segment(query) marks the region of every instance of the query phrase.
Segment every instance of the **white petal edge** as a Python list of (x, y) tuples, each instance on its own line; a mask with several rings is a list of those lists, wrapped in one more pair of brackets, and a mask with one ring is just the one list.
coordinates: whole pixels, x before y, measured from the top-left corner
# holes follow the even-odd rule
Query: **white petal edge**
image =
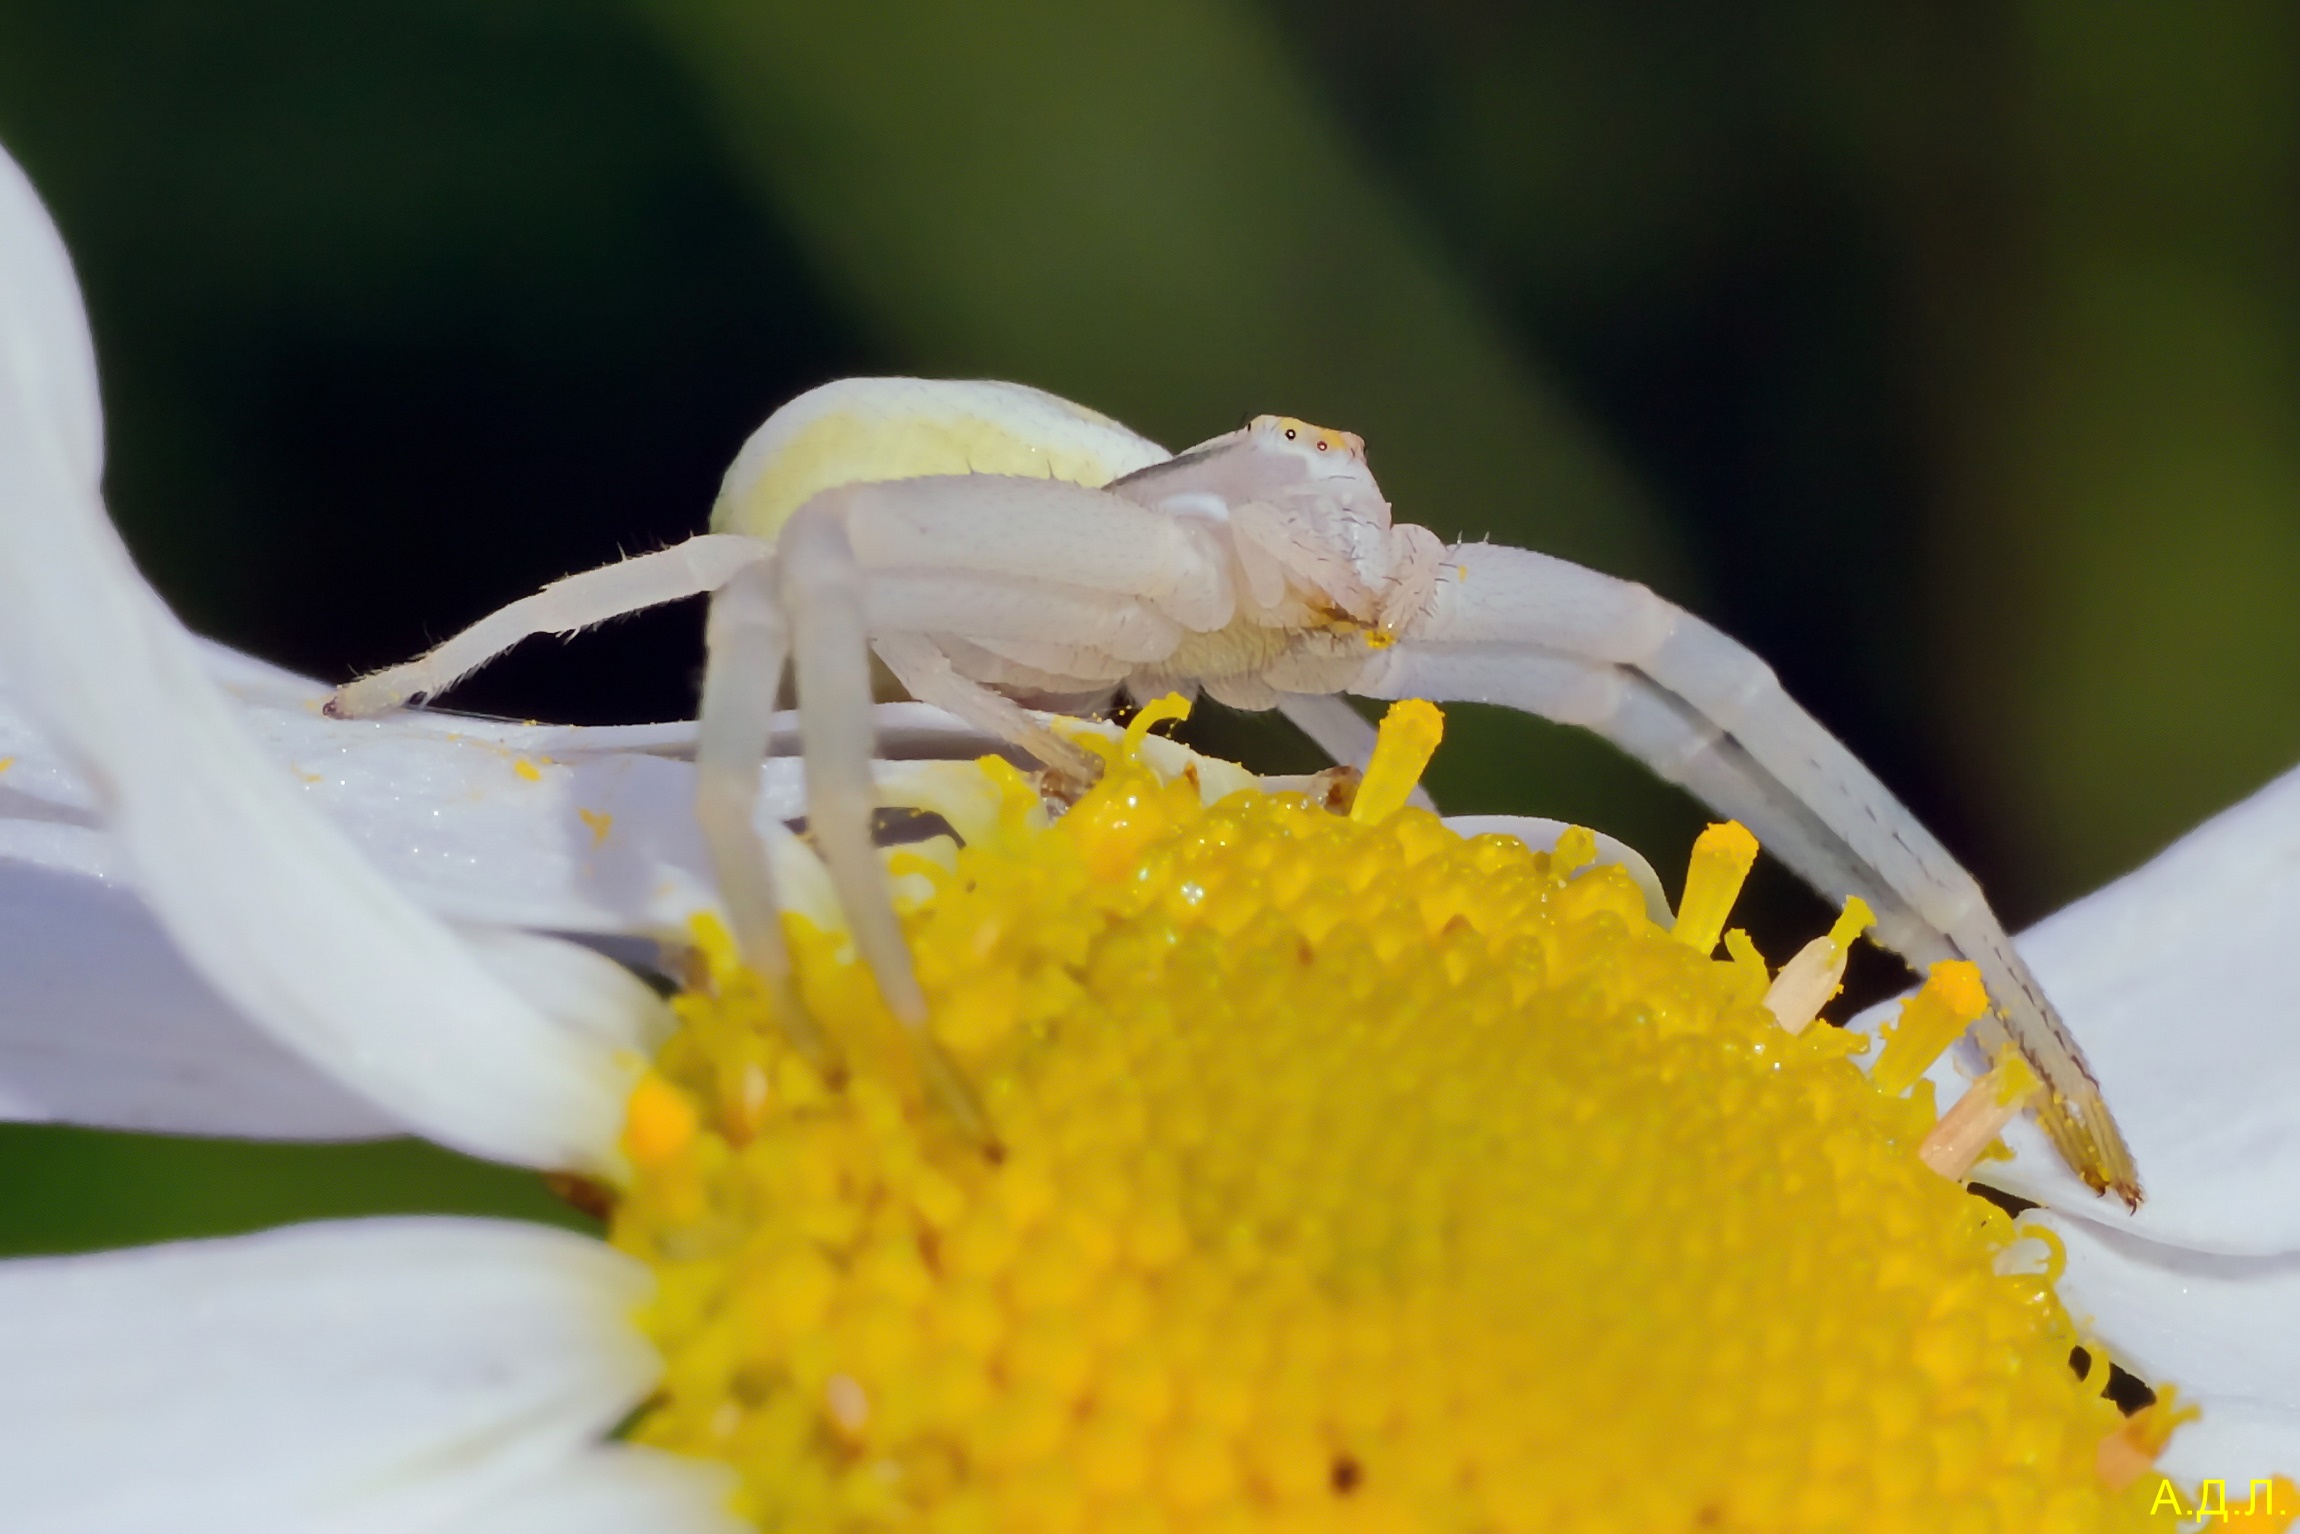
[[(2014, 1159), (1983, 1163), (1976, 1178), (2031, 1201), (2169, 1246), (2234, 1254), (2300, 1253), (2300, 1026), (2290, 956), (2300, 925), (2300, 773), (2292, 773), (2198, 828), (2140, 869), (2063, 909), (2016, 940), (2090, 1061), (2136, 1156), (2146, 1200), (2135, 1216), (2093, 1194), (2063, 1166), (2032, 1120), (2017, 1121), (2003, 1135)], [(1944, 1110), (1960, 1096), (1978, 1053), (1961, 1044), (1928, 1073)], [(1851, 1026), (1868, 1032), (1897, 1012), (1897, 1001), (1864, 1012)]]
[(2300, 1256), (2258, 1257), (2207, 1255), (2164, 1247), (2084, 1221), (2033, 1209), (2020, 1218), (2024, 1227), (2046, 1226), (2059, 1236), (2067, 1254), (2067, 1267), (2055, 1288), (2073, 1320), (2099, 1334), (2115, 1360), (2155, 1386), (2169, 1383), (2203, 1408), (2203, 1418), (2178, 1429), (2160, 1468), (2181, 1483), (2223, 1478), (2235, 1489), (2276, 1472), (2300, 1479), (2300, 1328)]
[(288, 1139), (359, 1139), (404, 1132), (402, 1125), (254, 1027), (186, 965), (172, 942), (132, 892), (78, 874), (0, 861), (0, 1120), (65, 1123), (150, 1132)]
[(542, 1166), (611, 1168), (626, 1079), (619, 1064), (555, 1024), (500, 981), (448, 931), (370, 869), (243, 733), (190, 638), (139, 577), (102, 508), (93, 356), (78, 291), (63, 244), (19, 167), (0, 154), (0, 667), (45, 734), (68, 750), (94, 786), (137, 887), (199, 974), (283, 1043), (427, 1135), (477, 1154)]
[[(396, 1534), (479, 1527), (485, 1514), (519, 1525), (518, 1508), (563, 1506), (562, 1472), (625, 1482), (618, 1493), (637, 1503), (709, 1509), (717, 1484), (701, 1466), (684, 1492), (663, 1483), (672, 1466), (642, 1455), (622, 1469), (598, 1444), (658, 1378), (659, 1362), (631, 1321), (651, 1285), (645, 1269), (591, 1238), (507, 1222), (440, 1219), (366, 1221), (304, 1226), (236, 1239), (0, 1264), (0, 1474), (12, 1527), (57, 1534), (167, 1528), (195, 1533)], [(702, 1534), (716, 1523), (655, 1525), (664, 1534)]]

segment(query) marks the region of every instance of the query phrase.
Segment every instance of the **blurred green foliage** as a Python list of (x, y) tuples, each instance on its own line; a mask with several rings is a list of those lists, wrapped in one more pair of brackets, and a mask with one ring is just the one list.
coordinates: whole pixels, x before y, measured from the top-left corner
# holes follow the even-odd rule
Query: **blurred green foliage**
[[(1274, 409), (1360, 430), (1401, 516), (1542, 547), (1650, 581), (1744, 637), (1972, 862), (2016, 922), (2103, 880), (2300, 756), (2300, 285), (2294, 247), (2299, 26), (2288, 6), (1769, 0), (1750, 6), (1172, 0), (1136, 7), (729, 0), (405, 0), (311, 8), (276, 0), (0, 0), (0, 134), (49, 197), (81, 266), (105, 368), (114, 510), (153, 579), (198, 628), (327, 676), (397, 658), (545, 579), (696, 530), (733, 447), (777, 403), (818, 380), (870, 370), (1015, 377), (1087, 401), (1177, 446)], [(409, 1146), (266, 1151), (17, 1128), (0, 1133), (8, 1185), (0, 1249), (45, 1249), (236, 1228), (339, 1209), (553, 1209), (529, 1180)], [(1591, 741), (1524, 721), (1462, 709), (1432, 782), (1449, 805), (1584, 818), (1673, 857), (1700, 813)], [(673, 715), (691, 706), (699, 624), (693, 611), (656, 615), (498, 665), (455, 700), (483, 711), (591, 720)], [(1208, 738), (1276, 765), (1302, 756), (1281, 725), (1213, 717)], [(1760, 942), (1784, 946), (1818, 908), (1775, 878), (1753, 909)]]

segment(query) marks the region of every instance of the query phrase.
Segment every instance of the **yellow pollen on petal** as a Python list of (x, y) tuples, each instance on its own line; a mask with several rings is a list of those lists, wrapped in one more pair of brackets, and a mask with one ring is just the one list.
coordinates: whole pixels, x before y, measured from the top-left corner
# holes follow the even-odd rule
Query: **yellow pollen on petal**
[(983, 764), (1004, 811), (944, 864), (918, 859), (923, 897), (901, 912), (938, 1039), (996, 1125), (995, 1156), (936, 1109), (846, 937), (786, 917), (797, 984), (847, 1069), (834, 1079), (797, 1057), (716, 923), (698, 924), (696, 982), (672, 1002), (680, 1024), (632, 1095), (611, 1240), (658, 1276), (643, 1323), (666, 1369), (630, 1440), (732, 1467), (739, 1514), (761, 1530), (890, 1531), (1742, 1531), (2147, 1530), (2150, 1478), (2108, 1484), (2101, 1447), (2124, 1421), (2066, 1362), (2082, 1338), (2039, 1272), (1998, 1271), (2022, 1232), (1921, 1161), (1930, 1104), (1878, 1091), (1853, 1061), (1860, 1041), (1830, 1026), (1787, 1036), (1766, 1008), (1767, 966), (1744, 933), (1710, 956), (1755, 846), (1736, 826), (1706, 836), (1687, 888), (1710, 932), (1655, 925), (1637, 884), (1580, 833), (1547, 854), (1504, 836), (1463, 837), (1403, 801), (1435, 735), (1411, 713), (1382, 737), (1401, 765), (1366, 782), (1396, 802), (1357, 817), (1298, 795), (1237, 791), (1216, 803), (1148, 766), (1144, 731), (1098, 741), (1104, 778), (1051, 823), (1017, 771)]

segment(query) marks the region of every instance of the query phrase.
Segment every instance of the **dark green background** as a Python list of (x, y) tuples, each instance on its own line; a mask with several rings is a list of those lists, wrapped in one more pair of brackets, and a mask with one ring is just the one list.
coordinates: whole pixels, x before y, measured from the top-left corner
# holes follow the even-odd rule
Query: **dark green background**
[[(115, 511), (153, 581), (204, 632), (329, 678), (399, 658), (548, 578), (697, 530), (727, 457), (773, 406), (810, 383), (864, 370), (1017, 377), (1099, 406), (1177, 447), (1268, 409), (1361, 431), (1402, 517), (1562, 552), (1653, 583), (1744, 637), (1971, 861), (2017, 923), (2112, 875), (2300, 756), (2300, 283), (2295, 280), (2300, 25), (2289, 5), (1870, 3), (1163, 3), (423, 0), (403, 5), (0, 0), (0, 134), (48, 196), (81, 265), (105, 371)], [(554, 1207), (529, 1180), (409, 1146), (283, 1150), (0, 1129), (0, 1250), (62, 1250), (352, 1209)], [(1590, 741), (1463, 709), (1432, 779), (1448, 807), (1585, 818), (1676, 862), (1699, 813)], [(599, 721), (671, 716), (691, 706), (700, 616), (687, 609), (514, 656), (454, 700), (485, 712)], [(1784, 949), (1820, 910), (1772, 876), (1751, 897), (1759, 941)], [(1300, 752), (1282, 729), (1205, 720), (1206, 737), (1276, 765)]]

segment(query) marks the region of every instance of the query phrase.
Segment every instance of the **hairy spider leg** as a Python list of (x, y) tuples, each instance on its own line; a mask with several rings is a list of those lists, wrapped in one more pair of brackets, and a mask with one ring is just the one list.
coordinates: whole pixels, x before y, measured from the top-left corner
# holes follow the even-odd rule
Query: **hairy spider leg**
[(1040, 762), (1085, 786), (1100, 776), (1100, 758), (1066, 740), (1010, 698), (959, 673), (941, 645), (922, 633), (884, 633), (874, 641), (873, 649), (913, 699), (939, 707), (977, 729), (1027, 751)]
[(420, 697), (433, 697), (527, 638), (545, 633), (567, 636), (619, 616), (716, 590), (744, 567), (767, 556), (769, 545), (742, 535), (703, 534), (663, 550), (565, 577), (484, 617), (421, 656), (357, 679), (336, 691), (325, 710), (335, 717), (360, 718), (384, 712)]
[(989, 1143), (989, 1124), (972, 1089), (926, 1030), (927, 1011), (872, 834), (874, 740), (862, 580), (836, 512), (818, 499), (792, 518), (772, 557), (743, 569), (714, 595), (707, 627), (708, 652), (698, 728), (698, 817), (739, 950), (765, 990), (778, 1022), (820, 1068), (836, 1069), (836, 1049), (806, 1009), (794, 986), (767, 846), (755, 819), (762, 768), (771, 753), (774, 707), (786, 666), (795, 671), (810, 828), (856, 943), (887, 1004), (915, 1039), (926, 1087), (969, 1135)]
[(1799, 877), (1837, 898), (1858, 893), (1878, 910), (1880, 940), (1917, 964), (1958, 956), (1978, 964), (2002, 1017), (1983, 1021), (2018, 1045), (2052, 1090), (2039, 1115), (2061, 1152), (2087, 1181), (2138, 1204), (2138, 1173), (2084, 1058), (1970, 876), (1879, 780), (1783, 690), (1769, 667), (1725, 634), (1639, 586), (1544, 555), (1486, 544), (1450, 549), (1431, 611), (1406, 640), (1373, 658), (1350, 690), (1374, 697), (1493, 702), (1592, 730), (1722, 812), (1741, 820)]
[(815, 498), (793, 515), (778, 540), (778, 594), (790, 624), (811, 836), (850, 925), (858, 951), (875, 976), (883, 999), (899, 1020), (915, 1029), (924, 1028), (928, 1010), (893, 908), (891, 888), (871, 832), (876, 800), (870, 765), (873, 753), (868, 621), (861, 570), (853, 556), (835, 491)]
[(713, 595), (706, 624), (706, 659), (696, 743), (696, 813), (731, 931), (743, 960), (759, 981), (777, 1023), (817, 1068), (829, 1072), (836, 1064), (832, 1045), (798, 1000), (767, 845), (756, 824), (761, 768), (772, 751), (775, 704), (790, 650), (789, 628), (776, 596), (777, 563), (771, 558), (747, 564)]

